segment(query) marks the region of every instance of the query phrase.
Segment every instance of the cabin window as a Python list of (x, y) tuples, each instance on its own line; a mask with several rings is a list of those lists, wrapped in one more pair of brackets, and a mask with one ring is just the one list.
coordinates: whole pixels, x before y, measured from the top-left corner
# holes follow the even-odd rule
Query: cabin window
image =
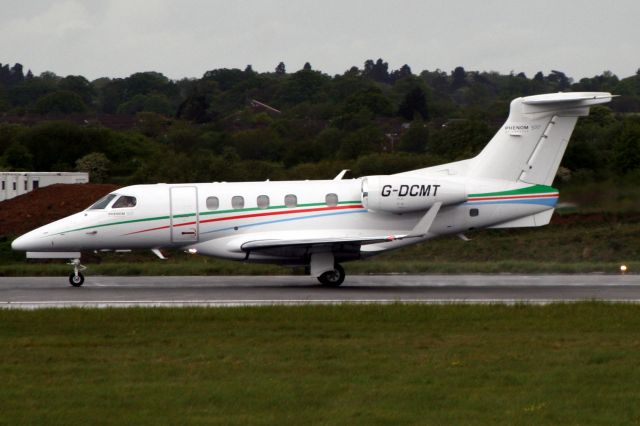
[(334, 193), (330, 193), (326, 195), (326, 204), (331, 207), (339, 205), (338, 204), (338, 196)]
[(24, 190), (27, 191), (28, 189), (28, 181), (24, 181)]
[(206, 208), (209, 210), (217, 210), (219, 207), (219, 198), (214, 196), (213, 196), (206, 198)]
[(2, 181), (2, 190), (5, 190), (6, 186), (6, 182), (4, 181)]
[(233, 196), (231, 202), (233, 210), (234, 209), (240, 209), (244, 208), (244, 198), (241, 196)]
[(292, 208), (297, 207), (298, 202), (297, 201), (297, 196), (293, 194), (287, 194), (284, 199), (285, 206), (289, 208)]
[(469, 210), (469, 214), (471, 217), (475, 217), (479, 215), (479, 209), (475, 208), (473, 208)]
[(121, 196), (112, 206), (112, 208), (131, 208), (136, 206), (137, 202), (136, 198), (132, 196)]
[(88, 208), (91, 210), (104, 209), (116, 196), (116, 194), (108, 194), (108, 195), (102, 198)]
[(270, 204), (270, 200), (268, 196), (266, 195), (259, 195), (257, 198), (257, 204), (258, 208), (262, 209), (266, 209), (268, 208)]
[(13, 182), (12, 185), (13, 191), (16, 191), (17, 190), (17, 186), (16, 182)]

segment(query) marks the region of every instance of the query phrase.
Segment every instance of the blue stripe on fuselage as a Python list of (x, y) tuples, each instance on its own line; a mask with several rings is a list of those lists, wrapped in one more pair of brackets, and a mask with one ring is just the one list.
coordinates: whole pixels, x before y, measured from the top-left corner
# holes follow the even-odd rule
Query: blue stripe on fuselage
[(317, 218), (324, 217), (360, 213), (365, 213), (369, 210), (365, 209), (360, 209), (358, 210), (341, 211), (337, 212), (320, 214), (310, 215), (301, 217), (297, 217), (273, 220), (233, 226), (211, 230), (210, 231), (200, 232), (200, 235), (205, 234), (226, 231), (243, 228), (286, 222)]

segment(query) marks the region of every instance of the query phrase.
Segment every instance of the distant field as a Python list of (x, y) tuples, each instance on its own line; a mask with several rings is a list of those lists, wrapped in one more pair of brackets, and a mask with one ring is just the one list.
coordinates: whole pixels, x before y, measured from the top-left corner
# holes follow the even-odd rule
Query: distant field
[(319, 306), (206, 309), (151, 309), (0, 311), (0, 424), (188, 424), (638, 424), (640, 417), (640, 306), (597, 303), (582, 303), (541, 306)]

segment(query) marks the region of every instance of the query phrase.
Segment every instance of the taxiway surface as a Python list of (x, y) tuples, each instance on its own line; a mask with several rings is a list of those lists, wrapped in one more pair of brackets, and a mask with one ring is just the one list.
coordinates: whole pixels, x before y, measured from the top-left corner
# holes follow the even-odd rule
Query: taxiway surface
[(163, 277), (121, 277), (89, 276), (81, 289), (69, 286), (65, 277), (34, 277), (0, 278), (0, 308), (86, 307), (171, 306), (225, 306), (291, 304), (374, 303), (546, 303), (564, 301), (596, 300), (640, 303), (640, 275), (506, 275), (350, 275), (340, 288), (324, 288), (312, 278), (303, 276), (215, 276)]

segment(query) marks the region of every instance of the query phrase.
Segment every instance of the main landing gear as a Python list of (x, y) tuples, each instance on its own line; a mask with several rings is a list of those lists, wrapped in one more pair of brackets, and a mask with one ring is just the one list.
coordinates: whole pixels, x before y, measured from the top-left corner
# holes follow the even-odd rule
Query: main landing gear
[(77, 287), (81, 287), (84, 282), (84, 275), (80, 271), (84, 270), (87, 268), (80, 264), (80, 259), (72, 259), (69, 265), (73, 266), (74, 271), (69, 275), (69, 281), (72, 286)]
[(317, 277), (318, 281), (323, 285), (329, 287), (337, 287), (341, 285), (344, 281), (345, 277), (345, 272), (342, 266), (336, 263), (333, 270), (325, 272)]

